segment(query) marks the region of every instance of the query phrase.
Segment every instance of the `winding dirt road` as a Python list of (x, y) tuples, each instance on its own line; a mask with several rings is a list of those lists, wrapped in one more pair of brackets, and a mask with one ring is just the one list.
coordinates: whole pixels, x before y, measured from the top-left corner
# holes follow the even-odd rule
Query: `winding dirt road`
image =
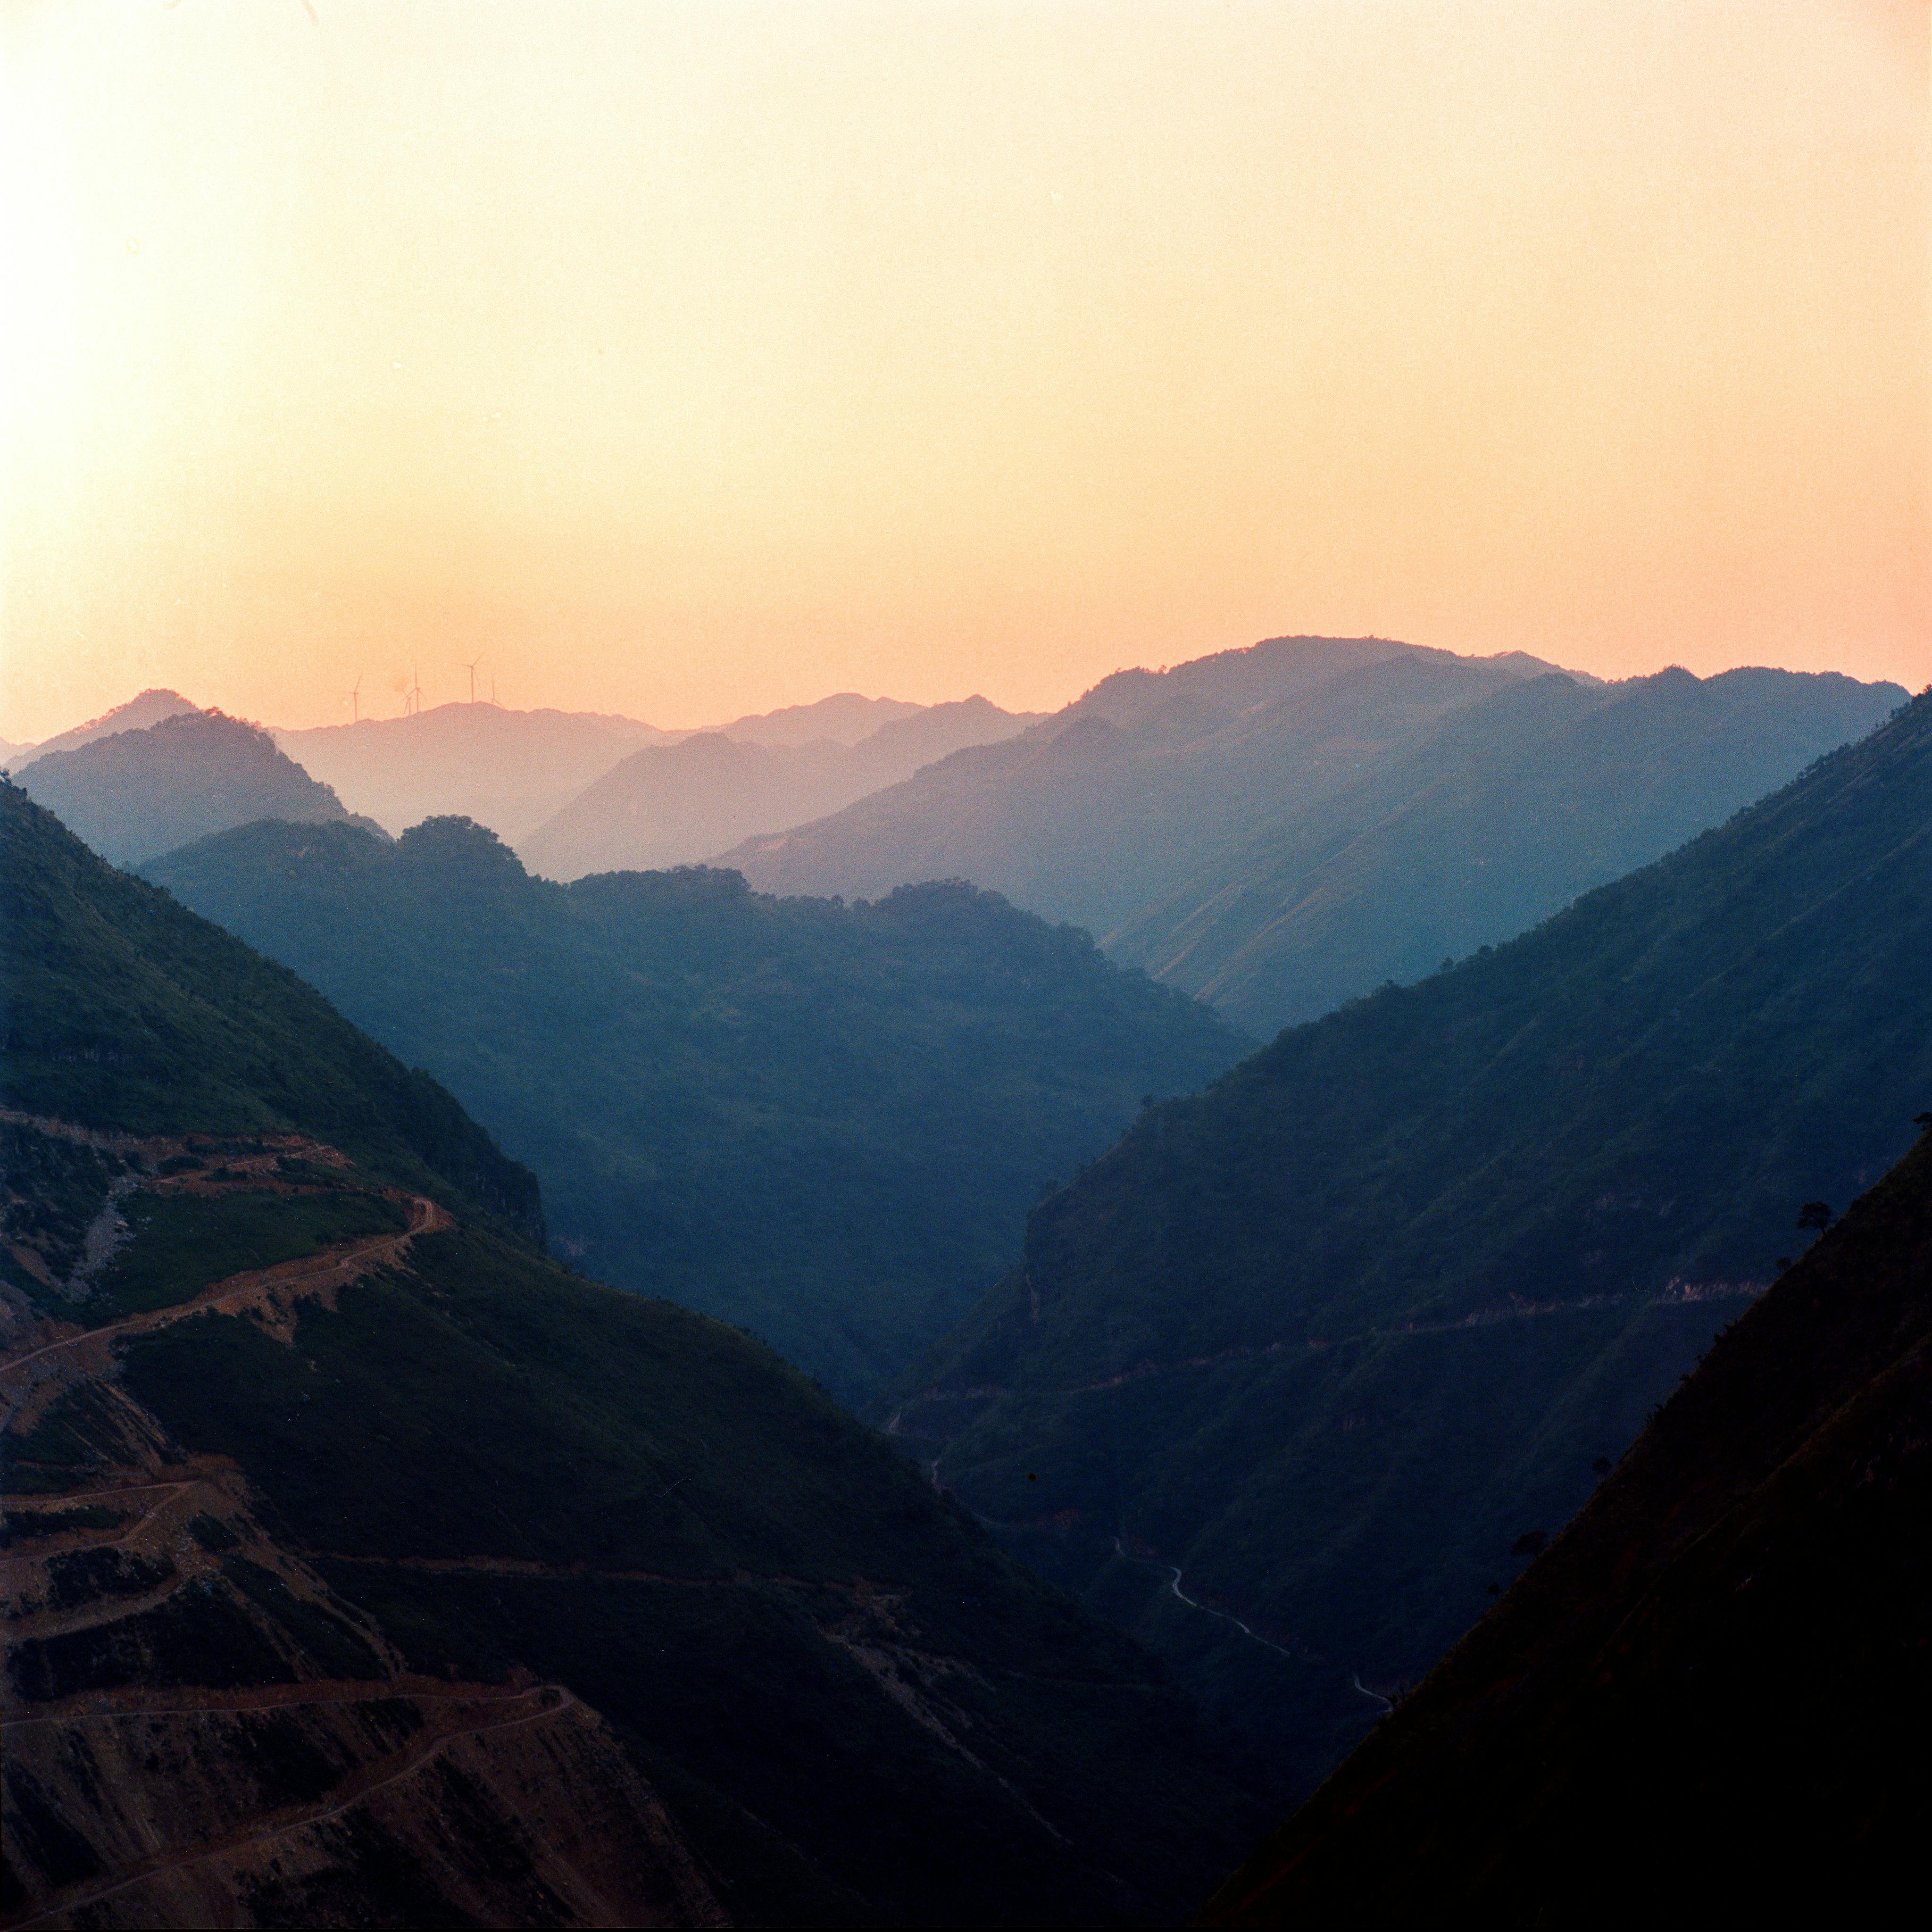
[[(400, 1261), (416, 1237), (453, 1227), (454, 1218), (428, 1197), (411, 1196), (410, 1225), (401, 1232), (332, 1244), (314, 1255), (262, 1270), (244, 1271), (213, 1284), (179, 1304), (130, 1316), (92, 1329), (74, 1327), (70, 1332), (0, 1363), (0, 1383), (44, 1358), (122, 1336), (149, 1332), (208, 1312), (238, 1312), (250, 1306), (284, 1316), (294, 1302), (311, 1294), (330, 1293), (368, 1273)], [(283, 1304), (279, 1310), (264, 1306), (277, 1300)]]

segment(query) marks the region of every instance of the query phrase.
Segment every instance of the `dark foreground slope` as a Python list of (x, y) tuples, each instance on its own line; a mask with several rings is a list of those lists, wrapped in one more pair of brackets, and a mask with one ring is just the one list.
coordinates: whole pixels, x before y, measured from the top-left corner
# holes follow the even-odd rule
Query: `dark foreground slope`
[(1171, 1916), (1232, 1857), (1256, 1809), (1247, 1782), (1136, 1649), (1008, 1561), (900, 1457), (753, 1342), (698, 1315), (568, 1277), (479, 1198), (479, 1172), (511, 1196), (516, 1176), (446, 1096), (356, 1034), (314, 993), (142, 883), (110, 872), (14, 788), (0, 789), (0, 910), (8, 938), (4, 1317), (6, 1922), (67, 1924), (1003, 1922)]
[(1932, 1078), (1932, 694), (1748, 813), (1489, 956), (1286, 1034), (1202, 1096), (1156, 1108), (1094, 1169), (1031, 1217), (1024, 1262), (909, 1393), (895, 1425), (976, 1510), (1007, 1523), (1031, 1558), (1158, 1643), (1192, 1675), (1320, 1760), (1346, 1731), (1299, 1669), (1164, 1588), (1170, 1564), (1185, 1589), (1291, 1652), (1312, 1651), (1377, 1689), (1416, 1679), (1475, 1618), (1523, 1535), (1560, 1526), (1708, 1340), (1808, 1238), (1792, 1226), (1802, 1203), (1851, 1198), (1897, 1160)]
[(116, 864), (134, 864), (212, 832), (261, 819), (312, 821), (344, 820), (350, 816), (335, 794), (283, 753), (265, 730), (221, 714), (190, 710), (148, 727), (91, 739), (75, 748), (36, 757), (22, 774), (24, 788), (95, 850)]
[(1932, 1816), (1923, 1753), (1932, 1700), (1925, 1633), (1932, 1625), (1932, 1139), (1927, 1139), (1718, 1342), (1580, 1514), (1492, 1612), (1217, 1896), (1210, 1923), (1303, 1925), (1630, 1923), (1664, 1909), (1674, 1921), (1875, 1922), (1916, 1891)]
[(1516, 936), (1580, 895), (1658, 857), (1790, 779), (1814, 758), (1874, 729), (1907, 695), (1900, 688), (1829, 675), (1741, 669), (1702, 680), (1672, 670), (1606, 687), (1554, 674), (1514, 684), (1450, 716), (1405, 752), (1370, 770), (1341, 793), (1294, 811), (1106, 938), (1111, 956), (1212, 1003), (1236, 1023), (1264, 1037), (1392, 979), (1408, 982), (1435, 970), (1438, 962)]
[(298, 970), (386, 1045), (428, 1067), (540, 1174), (555, 1234), (589, 1273), (748, 1326), (850, 1400), (861, 1400), (935, 1342), (1010, 1264), (1042, 1184), (1065, 1178), (1114, 1138), (1145, 1095), (1190, 1091), (1227, 1067), (1244, 1043), (1204, 1007), (1111, 966), (1087, 940), (960, 885), (927, 886), (860, 908), (754, 896), (736, 874), (704, 872), (598, 875), (566, 888), (532, 878), (491, 836), (463, 821), (430, 820), (390, 848), (346, 830), (257, 825), (175, 854), (146, 869), (182, 900)]

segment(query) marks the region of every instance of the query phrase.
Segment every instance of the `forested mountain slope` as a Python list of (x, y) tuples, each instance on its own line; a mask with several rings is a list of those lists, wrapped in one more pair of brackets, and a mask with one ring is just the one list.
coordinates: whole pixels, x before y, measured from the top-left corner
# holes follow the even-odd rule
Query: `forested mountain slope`
[(820, 822), (734, 847), (721, 862), (742, 869), (754, 886), (778, 892), (878, 896), (902, 883), (957, 876), (1002, 892), (1023, 907), (1105, 935), (1296, 806), (1334, 792), (1453, 711), (1548, 666), (1520, 655), (1478, 660), (1381, 640), (1279, 639), (1166, 670), (1117, 673), (1061, 712), (1004, 745), (964, 750)]
[[(854, 800), (897, 782), (964, 747), (1010, 739), (1031, 722), (976, 697), (891, 719), (853, 746), (825, 738), (797, 744), (779, 735), (773, 742), (707, 732), (631, 754), (516, 845), (527, 865), (544, 876), (568, 880), (596, 872), (657, 868), (698, 861), (756, 831), (777, 831), (838, 809)], [(756, 731), (763, 721), (752, 720), (729, 729)]]
[(531, 878), (498, 841), (464, 820), (430, 820), (390, 848), (350, 830), (257, 825), (174, 854), (147, 870), (182, 899), (304, 974), (377, 1038), (440, 1078), (542, 1178), (555, 1234), (590, 1273), (746, 1325), (849, 1400), (860, 1400), (928, 1348), (1011, 1264), (1033, 1202), (1113, 1140), (1146, 1096), (1190, 1092), (1229, 1066), (1246, 1043), (1202, 1006), (1110, 965), (1088, 940), (960, 885), (924, 886), (865, 907), (755, 896), (736, 874), (700, 871), (598, 875), (565, 887)]
[(1708, 1340), (1808, 1238), (1792, 1227), (1801, 1204), (1856, 1195), (1897, 1159), (1932, 1082), (1932, 693), (1730, 823), (1498, 949), (1410, 988), (1389, 989), (1282, 1036), (1202, 1095), (1151, 1109), (1115, 1149), (1030, 1217), (1024, 1262), (913, 1384), (895, 1425), (975, 1510), (1008, 1523), (1032, 1559), (1161, 1643), (1195, 1678), (1262, 1718), (1274, 1698), (1286, 1742), (1332, 1751), (1337, 1707), (1296, 1680), (1269, 1690), (1284, 1663), (1164, 1592), (1162, 1564), (1180, 1566), (1187, 1594), (1237, 1613), (1258, 1634), (1384, 1689), (1416, 1678), (1473, 1619), (1523, 1534), (1558, 1526), (1588, 1493), (1594, 1460), (1618, 1453)]
[(37, 756), (23, 770), (19, 782), (93, 848), (114, 863), (134, 864), (209, 833), (265, 818), (302, 821), (343, 820), (350, 816), (332, 790), (314, 779), (278, 749), (266, 731), (220, 713), (188, 710), (148, 727), (92, 738), (76, 748)]
[(1266, 1037), (1392, 978), (1407, 982), (1436, 970), (1439, 962), (1514, 936), (1585, 892), (1647, 863), (1795, 776), (1812, 759), (1872, 730), (1907, 695), (1897, 686), (1861, 684), (1844, 676), (1742, 669), (1701, 680), (1674, 670), (1605, 687), (1555, 674), (1515, 684), (1450, 716), (1406, 752), (1372, 769), (1342, 792), (1292, 813), (1105, 938), (1109, 954), (1211, 1002), (1239, 1024)]
[(903, 1460), (752, 1341), (684, 1310), (571, 1279), (520, 1236), (486, 1196), (533, 1222), (534, 1193), (443, 1092), (357, 1034), (312, 991), (142, 882), (114, 874), (12, 786), (0, 788), (0, 912), (6, 937), (5, 1203), (0, 1231), (8, 1696), (4, 1904), (9, 1919), (116, 1924), (949, 1923), (1172, 1918), (1202, 1891), (1256, 1810), (1247, 1773), (1201, 1732), (1142, 1653), (1012, 1564)]
[(1667, 1901), (1675, 1918), (1872, 1922), (1892, 1916), (1917, 1882), (1932, 1816), (1932, 1786), (1918, 1767), (1932, 1705), (1924, 1636), (1932, 1618), (1932, 1137), (1927, 1138), (1717, 1342), (1578, 1516), (1487, 1617), (1218, 1895), (1208, 1922), (1256, 1925), (1630, 1924)]

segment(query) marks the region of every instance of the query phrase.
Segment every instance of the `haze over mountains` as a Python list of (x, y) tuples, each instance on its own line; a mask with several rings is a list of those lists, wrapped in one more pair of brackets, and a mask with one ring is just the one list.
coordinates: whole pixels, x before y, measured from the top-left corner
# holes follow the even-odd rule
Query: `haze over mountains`
[(0, 916), (8, 937), (4, 1252), (8, 1738), (4, 1910), (118, 1923), (992, 1923), (1175, 1918), (1255, 1828), (1258, 1780), (1196, 1720), (1142, 1652), (1005, 1557), (914, 1468), (761, 1347), (686, 1310), (570, 1278), (539, 1252), (537, 1190), (430, 1078), (406, 1070), (297, 980), (142, 881), (112, 871), (14, 786), (0, 784)]
[[(132, 1859), (62, 1757), (99, 1695), (148, 1698), (232, 1650), (249, 1699), (342, 1677), (357, 1732), (292, 1732), (354, 1783), (390, 1763), (374, 1709), (399, 1700), (481, 1794), (464, 1825), (426, 1799), (367, 1812), (388, 1866), (298, 1827), (245, 1882), (270, 1916), (1006, 1918), (1178, 1915), (1231, 1863), (1259, 1798), (1310, 1790), (1466, 1631), (1726, 1327), (1790, 1268), (1820, 1222), (1886, 1172), (1932, 1100), (1932, 694), (1760, 670), (1595, 684), (1526, 658), (1464, 659), (1376, 640), (1294, 639), (1109, 680), (1050, 720), (850, 698), (625, 752), (524, 845), (434, 814), (392, 841), (248, 725), (191, 708), (26, 764), (22, 776), (124, 864), (144, 838), (185, 840), (118, 878), (9, 790), (9, 1065), (6, 1277), (40, 1350), (91, 1322), (116, 1336), (24, 1405), (8, 1484), (61, 1495), (16, 1567), (15, 1688), (58, 1722), (8, 1801), (36, 1894), (79, 1900)], [(1421, 1731), (1377, 1731), (1363, 1760), (1420, 1794), (1467, 1740), (1510, 1832), (1549, 1802), (1523, 1752), (1615, 1816), (1636, 1733), (1579, 1704), (1577, 1630), (1516, 1619), (1510, 1638), (1550, 1701), (1535, 1742), (1481, 1714), (1508, 1646)], [(743, 851), (949, 868), (962, 854), (1101, 909), (1150, 893), (1095, 943), (960, 878), (834, 897), (768, 895), (733, 869), (637, 869), (720, 820), (915, 766), (852, 806)], [(1421, 1797), (1396, 1797), (1360, 1831), (1321, 1805), (1216, 1910), (1344, 1916), (1351, 1861), (1398, 1870)], [(524, 740), (608, 752), (608, 722), (463, 706), (408, 720), (370, 769), (445, 734), (423, 796), (465, 778), (464, 747), (495, 732), (508, 799)], [(1696, 1593), (1673, 1544), (1690, 1452), (1675, 1438), (1631, 1534), (1670, 1592)], [(1666, 1616), (1651, 1652), (1596, 1649), (1641, 1713), (1700, 1638)], [(1534, 1915), (1548, 1859), (1500, 1892), (1472, 1854), (1426, 1868), (1439, 1894)], [(173, 1456), (215, 1541), (78, 1486), (159, 1483)], [(179, 1296), (261, 1268), (296, 1269), (289, 1292), (238, 1288), (250, 1322), (175, 1322)], [(894, 1490), (880, 1444), (745, 1336), (746, 1328), (890, 1430), (909, 1459)], [(1810, 1549), (1826, 1532), (1736, 1466), (1734, 1503)], [(1749, 1655), (1858, 1618), (1786, 1594)], [(621, 1906), (572, 1834), (595, 1811), (634, 1886)], [(1197, 1772), (1198, 1804), (1130, 1856), (1120, 1834)], [(466, 1742), (526, 1721), (548, 1756), (490, 1768)], [(1611, 1781), (1550, 1744), (1573, 1720), (1597, 1725)], [(967, 1504), (1028, 1569), (1002, 1568), (934, 1487)], [(1212, 1719), (1197, 1732), (1135, 1640)], [(1168, 1760), (1092, 1771), (1089, 1755), (1136, 1748)], [(1850, 1572), (1883, 1523), (1847, 1514)], [(1857, 1375), (1896, 1381), (1874, 1328)], [(514, 1880), (488, 1864), (493, 1839), (524, 1845)], [(249, 1819), (297, 1803), (257, 1778)], [(236, 1790), (245, 1724), (216, 1754)]]
[[(932, 707), (846, 693), (767, 714), (746, 716), (707, 734), (665, 730), (624, 716), (544, 710), (517, 712), (484, 703), (446, 704), (398, 718), (274, 733), (278, 744), (361, 812), (395, 834), (431, 815), (468, 816), (520, 848), (535, 836), (544, 871), (565, 878), (586, 872), (695, 862), (752, 830), (780, 829), (830, 810), (962, 745), (1005, 736), (1024, 723), (979, 699)], [(664, 764), (636, 765), (632, 755), (645, 747), (675, 747), (697, 736), (730, 740), (732, 752), (693, 753)], [(629, 759), (637, 774), (628, 784), (606, 777)], [(877, 737), (869, 752), (854, 748)]]
[(1240, 1024), (1261, 1035), (1319, 1014), (1387, 979), (1408, 982), (1481, 946), (1514, 936), (1584, 892), (1648, 862), (1784, 783), (1818, 755), (1863, 736), (1907, 696), (1898, 686), (1862, 685), (1837, 676), (1739, 670), (1703, 680), (1674, 670), (1606, 688), (1556, 675), (1524, 680), (1453, 714), (1336, 796), (1298, 809), (1114, 930), (1106, 942), (1112, 956), (1208, 1000)]
[(1320, 1680), (1172, 1597), (1165, 1566), (1178, 1566), (1188, 1593), (1384, 1692), (1418, 1677), (1478, 1612), (1520, 1535), (1560, 1524), (1702, 1347), (1800, 1247), (1799, 1204), (1847, 1201), (1899, 1157), (1932, 1082), (1932, 694), (1748, 812), (1490, 953), (1287, 1032), (1201, 1096), (1155, 1107), (1094, 1168), (1030, 1217), (1024, 1262), (909, 1386), (894, 1425), (976, 1512), (1010, 1525), (1012, 1546), (1163, 1648), (1187, 1679), (1236, 1712), (1274, 1712), (1282, 1743), (1318, 1769), (1346, 1713)]
[(76, 749), (98, 739), (124, 731), (146, 729), (167, 718), (197, 709), (180, 694), (164, 688), (150, 688), (100, 716), (34, 746), (13, 748), (13, 769), (17, 771), (34, 758)]
[(280, 748), (393, 834), (438, 814), (460, 814), (489, 825), (506, 839), (516, 839), (538, 825), (598, 775), (640, 745), (670, 742), (676, 735), (626, 717), (544, 710), (520, 712), (481, 703), (444, 704), (406, 716), (274, 733)]
[(866, 896), (918, 877), (966, 876), (1030, 909), (1090, 929), (1115, 956), (1214, 1001), (1244, 1028), (1267, 1034), (1391, 977), (1411, 979), (1449, 956), (1513, 935), (1572, 897), (1665, 851), (1792, 776), (1812, 758), (1866, 732), (1906, 695), (1899, 687), (1769, 671), (1739, 671), (1702, 682), (1680, 671), (1606, 687), (1522, 656), (1467, 659), (1380, 640), (1280, 639), (1171, 669), (1118, 674), (1044, 724), (1004, 746), (961, 754), (820, 822), (736, 846), (719, 858), (766, 891)]
[(960, 884), (905, 889), (865, 908), (752, 895), (733, 873), (620, 874), (560, 886), (532, 877), (491, 834), (464, 820), (432, 820), (391, 846), (352, 830), (260, 824), (201, 842), (148, 866), (145, 875), (301, 974), (394, 1052), (432, 1071), (543, 1179), (556, 1232), (589, 1273), (746, 1324), (850, 1401), (863, 1401), (941, 1336), (1016, 1257), (1028, 1208), (1114, 1140), (1147, 1095), (1191, 1092), (1229, 1066), (1249, 1043), (1200, 1005), (1111, 965), (1088, 940)]
[(1214, 852), (1233, 847), (1292, 800), (1334, 790), (1360, 765), (1451, 710), (1546, 666), (1520, 656), (1478, 661), (1376, 640), (1280, 639), (1157, 672), (1119, 672), (1028, 733), (1001, 746), (963, 752), (821, 823), (734, 848), (721, 857), (763, 890), (868, 897), (908, 879), (968, 877), (1042, 914), (1104, 935), (1158, 891), (1178, 885)]
[(746, 724), (633, 753), (530, 835), (514, 842), (532, 870), (566, 881), (595, 872), (655, 868), (698, 861), (758, 830), (784, 830), (897, 782), (964, 746), (1003, 742), (1033, 722), (976, 698), (920, 710), (910, 708), (848, 746), (826, 736), (805, 740), (797, 734), (809, 725), (803, 712), (767, 736), (738, 738)]

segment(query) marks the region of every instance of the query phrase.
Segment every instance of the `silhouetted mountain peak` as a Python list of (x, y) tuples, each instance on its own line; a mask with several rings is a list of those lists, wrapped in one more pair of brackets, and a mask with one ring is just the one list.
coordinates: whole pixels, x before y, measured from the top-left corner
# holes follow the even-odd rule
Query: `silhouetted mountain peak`
[(20, 776), (22, 784), (97, 850), (116, 862), (136, 862), (208, 834), (261, 818), (320, 822), (349, 816), (332, 788), (316, 782), (280, 750), (262, 728), (218, 712), (189, 710), (167, 715), (152, 725), (92, 738), (74, 748), (37, 758)]
[(166, 718), (198, 709), (178, 693), (165, 688), (149, 688), (132, 699), (83, 724), (41, 742), (22, 754), (20, 769), (44, 757), (72, 750), (101, 738), (130, 730), (146, 729)]

